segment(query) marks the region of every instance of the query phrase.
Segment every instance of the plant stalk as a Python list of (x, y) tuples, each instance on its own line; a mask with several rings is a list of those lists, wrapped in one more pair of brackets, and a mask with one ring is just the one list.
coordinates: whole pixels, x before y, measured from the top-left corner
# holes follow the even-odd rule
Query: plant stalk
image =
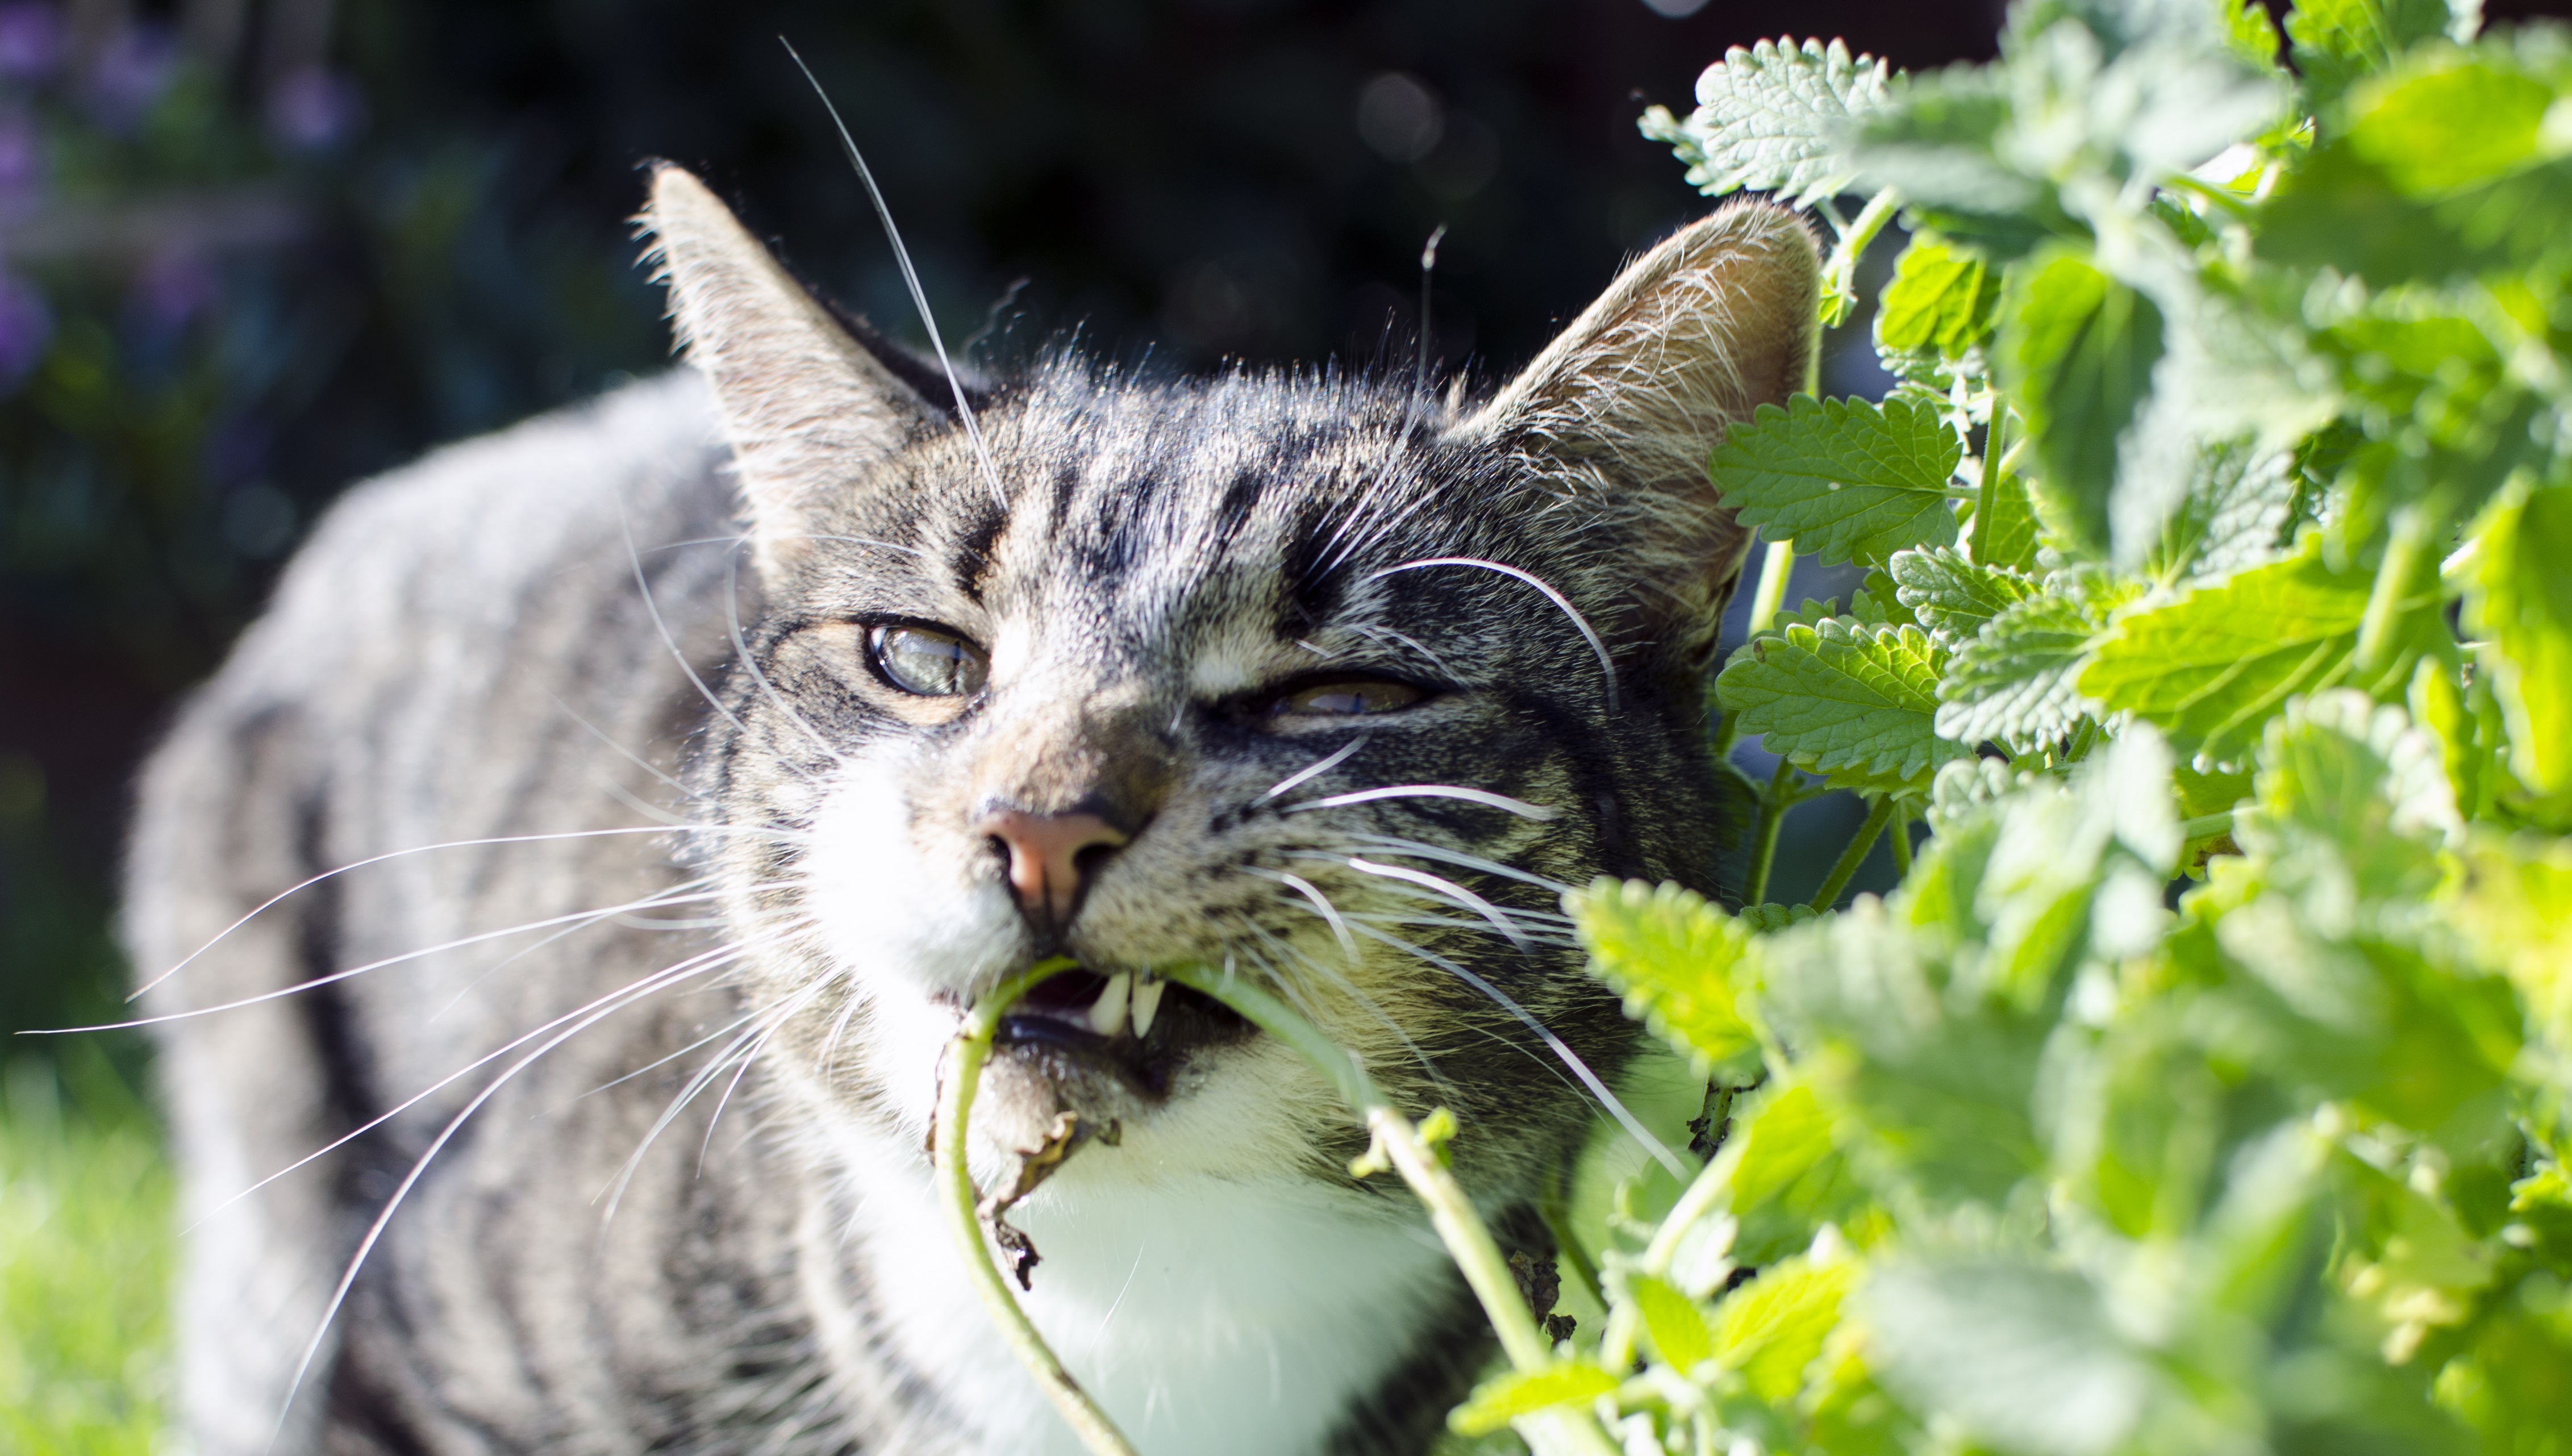
[(1992, 524), (1997, 508), (2002, 457), (2008, 412), (2006, 404), (1995, 400), (1987, 433), (1968, 551), (1976, 564), (1988, 566)]
[(1907, 878), (1911, 871), (1913, 862), (1913, 849), (1908, 832), (1911, 816), (1905, 811), (1897, 808), (1888, 827), (1893, 861), (1897, 876)]
[(1888, 795), (1877, 800), (1810, 903), (1815, 911), (1829, 911), (1862, 864), (1864, 859), (1891, 820), (1895, 810), (1893, 798)]
[(1779, 540), (1768, 543), (1752, 602), (1748, 627), (1749, 635), (1756, 636), (1771, 630), (1788, 588), (1795, 553), (1792, 540)]
[(1790, 760), (1781, 756), (1761, 798), (1752, 838), (1752, 857), (1742, 892), (1742, 905), (1753, 908), (1764, 902), (1784, 813), (1791, 806), (1794, 796), (1794, 770)]
[(2447, 513), (2435, 497), (2406, 506), (2396, 514), (2384, 555), (2372, 584), (2362, 617), (2355, 650), (2355, 666), (2360, 673), (2373, 673), (2384, 667), (2395, 622), (2408, 602), (2409, 589), (2432, 537)]
[(934, 1140), (934, 1163), (953, 1232), (977, 1292), (1006, 1343), (1093, 1456), (1138, 1456), (1134, 1448), (1059, 1361), (1012, 1294), (985, 1241), (978, 1211), (979, 1193), (970, 1172), (967, 1137), (969, 1111), (999, 1019), (1028, 989), (1075, 964), (1058, 958), (1042, 962), (977, 999), (950, 1048), (943, 1071)]

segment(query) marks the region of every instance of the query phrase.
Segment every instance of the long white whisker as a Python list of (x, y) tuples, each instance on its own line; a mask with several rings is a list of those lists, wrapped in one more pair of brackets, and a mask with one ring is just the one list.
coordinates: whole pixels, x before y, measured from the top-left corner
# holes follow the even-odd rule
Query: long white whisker
[(659, 895), (604, 909), (559, 916), (479, 934), (343, 970), (281, 989), (226, 1004), (124, 1022), (96, 1026), (45, 1030), (27, 1035), (60, 1036), (139, 1028), (178, 1022), (259, 1005), (340, 982), (380, 969), (488, 941), (578, 921), (595, 922), (623, 912), (665, 904), (717, 899), (717, 891), (683, 896)]
[(573, 709), (557, 695), (547, 694), (556, 708), (607, 746), (686, 798), (698, 800), (702, 797), (680, 780), (636, 754)]
[(818, 79), (794, 47), (781, 36), (780, 40), (825, 107), (844, 147), (844, 152), (862, 180), (893, 249), (913, 301), (947, 378), (956, 407), (979, 463), (995, 505), (1005, 511), (1007, 502), (998, 474), (962, 384), (951, 361), (909, 253), (902, 240), (891, 211), (850, 130)]
[[(627, 912), (617, 912), (595, 919), (586, 919), (558, 930), (531, 945), (513, 953), (494, 964), (457, 991), (452, 998), (429, 1017), (427, 1022), (436, 1023), (479, 989), (493, 976), (522, 959), (604, 920), (614, 921)], [(708, 886), (709, 877), (700, 877), (670, 888), (676, 892)]]
[(651, 620), (673, 659), (704, 700), (739, 732), (748, 737), (747, 726), (705, 683), (676, 641), (657, 604), (636, 548), (624, 497), (620, 494), (617, 501), (621, 528), (637, 587)]
[[(1522, 882), (1559, 894), (1567, 892), (1571, 887), (1547, 877), (1501, 862), (1412, 839), (1365, 832), (1342, 832), (1343, 839), (1372, 846), (1378, 853), (1391, 856), (1426, 858)], [(1519, 912), (1526, 916), (1535, 912)]]
[(1400, 572), (1439, 566), (1464, 566), (1489, 570), (1523, 582), (1540, 591), (1567, 616), (1594, 651), (1603, 673), (1603, 705), (1606, 718), (1612, 719), (1619, 713), (1613, 662), (1602, 638), (1566, 596), (1549, 583), (1523, 568), (1478, 557), (1450, 556), (1409, 561), (1371, 573), (1364, 580), (1371, 581)]
[[(180, 972), (258, 916), (296, 894), (340, 875), (363, 868), (412, 855), (452, 849), (641, 834), (660, 835), (673, 832), (666, 826), (635, 826), (586, 831), (490, 837), (437, 843), (376, 855), (319, 873), (275, 895), (236, 920), (194, 952), (129, 995), (128, 1002), (138, 999)], [(699, 826), (706, 832), (722, 832), (711, 827)]]
[(283, 1432), (290, 1413), (316, 1358), (361, 1267), (406, 1196), (438, 1154), (467, 1119), (519, 1074), (549, 1052), (632, 1001), (628, 1000), (600, 1008), (512, 1064), (469, 1100), (444, 1126), (424, 1150), (368, 1226), (329, 1299), (320, 1323), (301, 1356), (280, 1413), (272, 1444)]
[(1642, 1125), (1623, 1103), (1565, 1042), (1492, 983), (1459, 963), (1361, 924), (1357, 932), (1408, 953), (1455, 976), (1497, 1004), (1540, 1037), (1637, 1142), (1675, 1176), (1685, 1179), (1692, 1171)]
[(1249, 802), (1254, 806), (1267, 802), (1336, 767), (1360, 749), (1367, 740), (1368, 735), (1361, 733), (1333, 753), (1282, 780)]
[(1321, 891), (1300, 876), (1251, 865), (1251, 873), (1266, 878), (1272, 878), (1294, 890), (1308, 900), (1330, 927), (1341, 946), (1348, 962), (1353, 966), (1359, 958), (1358, 948), (1339, 912)]
[(1350, 855), (1337, 861), (1358, 872), (1416, 886), (1478, 913), (1521, 951), (1534, 951), (1522, 929), (1507, 914), (1487, 900), (1441, 877), (1405, 867), (1378, 864)]
[(1536, 821), (1550, 821), (1561, 816), (1560, 810), (1486, 790), (1450, 785), (1398, 785), (1349, 792), (1287, 806), (1282, 812), (1293, 813), (1342, 807), (1383, 800), (1406, 798), (1443, 798), (1475, 803), (1503, 810)]
[(849, 756), (810, 723), (808, 719), (781, 695), (750, 653), (745, 642), (738, 611), (738, 590), (737, 573), (739, 554), (737, 549), (726, 556), (726, 608), (730, 638), (737, 658), (753, 678), (769, 701), (831, 758), (845, 766)]
[(754, 1013), (751, 1026), (692, 1079), (669, 1103), (621, 1167), (606, 1194), (601, 1219), (602, 1230), (612, 1222), (624, 1196), (650, 1148), (660, 1135), (735, 1058), (738, 1049), (763, 1045), (767, 1037), (800, 1009), (822, 983), (817, 982), (774, 1006), (761, 1008)]
[(663, 969), (557, 1018), (493, 1050), (331, 1141), (264, 1177), (222, 1201), (181, 1232), (187, 1234), (224, 1209), (368, 1132), (470, 1074), (567, 1022), (587, 1014), (620, 997), (648, 994), (704, 971), (718, 968), (739, 957), (740, 948), (718, 948)]

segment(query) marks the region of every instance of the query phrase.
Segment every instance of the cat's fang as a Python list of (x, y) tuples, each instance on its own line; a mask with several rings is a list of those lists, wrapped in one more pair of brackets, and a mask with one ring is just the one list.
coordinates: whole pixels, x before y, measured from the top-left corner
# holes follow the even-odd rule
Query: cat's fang
[(1127, 1023), (1128, 1002), (1132, 978), (1129, 972), (1117, 972), (1108, 978), (1105, 987), (1087, 1013), (1090, 1029), (1104, 1037), (1115, 1038), (1123, 1032)]
[[(1131, 997), (1131, 1023), (1134, 1037), (1139, 1041), (1148, 1037), (1167, 983), (1149, 976), (1133, 987)], [(1116, 980), (1121, 983), (1125, 978), (1121, 972)]]

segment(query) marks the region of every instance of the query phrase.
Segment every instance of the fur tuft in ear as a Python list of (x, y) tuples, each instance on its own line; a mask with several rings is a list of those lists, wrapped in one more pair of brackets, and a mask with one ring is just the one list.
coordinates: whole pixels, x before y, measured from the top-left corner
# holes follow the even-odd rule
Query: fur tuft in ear
[(1692, 669), (1712, 650), (1748, 535), (1721, 506), (1707, 476), (1707, 460), (1728, 425), (1808, 387), (1815, 361), (1820, 263), (1811, 235), (1793, 213), (1766, 203), (1736, 203), (1677, 233), (1632, 265), (1511, 383), (1460, 426), (1461, 433), (1511, 444), (1534, 472), (1601, 501), (1630, 532), (1645, 633)]
[(674, 334), (687, 359), (711, 380), (737, 465), (743, 495), (762, 564), (773, 565), (797, 555), (810, 501), (828, 492), (850, 488), (915, 431), (944, 422), (948, 417), (859, 340), (779, 264), (702, 182), (681, 168), (663, 163), (653, 173), (648, 206), (636, 223), (652, 242), (648, 257), (669, 289)]

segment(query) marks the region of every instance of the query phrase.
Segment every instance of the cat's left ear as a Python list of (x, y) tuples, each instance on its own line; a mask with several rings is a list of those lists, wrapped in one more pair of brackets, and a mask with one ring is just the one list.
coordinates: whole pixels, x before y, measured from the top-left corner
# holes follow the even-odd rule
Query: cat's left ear
[(808, 292), (695, 176), (666, 163), (653, 172), (648, 208), (638, 221), (652, 239), (652, 253), (669, 288), (673, 327), (690, 363), (710, 378), (729, 437), (759, 560), (771, 567), (802, 553), (816, 504), (856, 485), (916, 432), (941, 425), (948, 418), (897, 365), (890, 349), (879, 350)]
[(1633, 264), (1522, 373), (1457, 430), (1510, 447), (1536, 475), (1600, 506), (1599, 528), (1616, 532), (1646, 639), (1684, 668), (1700, 666), (1712, 650), (1749, 535), (1720, 504), (1707, 476), (1707, 460), (1728, 425), (1810, 386), (1818, 335), (1819, 261), (1810, 232), (1790, 211), (1767, 204), (1736, 203), (1680, 231)]

